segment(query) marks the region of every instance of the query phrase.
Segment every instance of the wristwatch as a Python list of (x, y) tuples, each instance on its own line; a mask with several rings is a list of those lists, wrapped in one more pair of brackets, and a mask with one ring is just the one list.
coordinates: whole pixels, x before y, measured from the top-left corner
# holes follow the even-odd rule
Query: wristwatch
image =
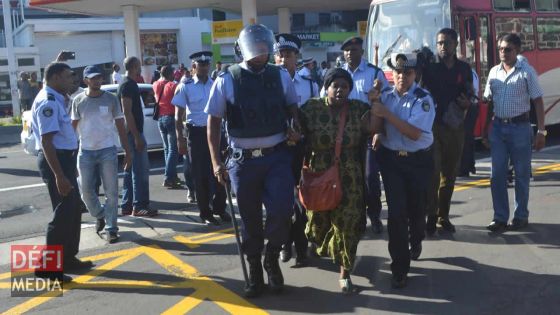
[(546, 137), (547, 135), (547, 130), (538, 130), (537, 133), (540, 134), (541, 134)]

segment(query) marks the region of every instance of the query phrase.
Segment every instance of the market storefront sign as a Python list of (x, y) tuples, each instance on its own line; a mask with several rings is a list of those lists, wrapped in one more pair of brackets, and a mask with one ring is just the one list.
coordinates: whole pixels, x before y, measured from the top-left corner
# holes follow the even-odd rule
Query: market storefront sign
[(297, 33), (293, 34), (295, 35), (302, 41), (312, 41), (310, 42), (320, 41), (320, 33), (316, 32), (312, 32), (314, 33)]

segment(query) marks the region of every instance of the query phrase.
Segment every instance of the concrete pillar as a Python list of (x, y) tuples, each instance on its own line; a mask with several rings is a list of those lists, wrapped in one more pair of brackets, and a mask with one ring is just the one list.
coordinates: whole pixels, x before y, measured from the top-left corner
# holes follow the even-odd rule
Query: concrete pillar
[(12, 106), (12, 113), (13, 117), (20, 116), (21, 112), (17, 83), (17, 68), (16, 57), (14, 47), (13, 35), (12, 28), (12, 20), (10, 14), (11, 13), (10, 2), (8, 1), (2, 1), (4, 28), (5, 44), (6, 42), (8, 67), (10, 87)]
[(124, 68), (123, 65), (123, 61), (126, 56), (126, 52), (124, 42), (124, 35), (123, 31), (112, 31), (112, 61), (120, 66), (121, 70), (125, 69)]
[(126, 56), (133, 56), (141, 58), (140, 38), (139, 25), (139, 18), (138, 7), (133, 5), (126, 5), (122, 6), (124, 19), (124, 30), (126, 49)]
[(288, 8), (278, 8), (278, 21), (279, 25), (278, 27), (279, 33), (291, 33), (291, 16), (290, 9)]
[(257, 22), (257, 13), (256, 0), (241, 0), (242, 18), (244, 26), (254, 24), (258, 23)]

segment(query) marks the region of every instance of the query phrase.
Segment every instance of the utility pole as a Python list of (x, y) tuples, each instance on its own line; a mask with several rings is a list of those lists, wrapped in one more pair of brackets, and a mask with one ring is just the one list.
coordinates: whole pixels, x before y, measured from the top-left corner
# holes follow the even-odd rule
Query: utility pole
[(3, 15), (4, 25), (4, 32), (7, 51), (7, 56), (9, 76), (10, 84), (12, 107), (12, 114), (14, 117), (21, 115), (20, 108), (20, 104), (18, 92), (17, 81), (17, 68), (15, 52), (14, 47), (12, 25), (10, 1), (6, 0), (2, 0)]

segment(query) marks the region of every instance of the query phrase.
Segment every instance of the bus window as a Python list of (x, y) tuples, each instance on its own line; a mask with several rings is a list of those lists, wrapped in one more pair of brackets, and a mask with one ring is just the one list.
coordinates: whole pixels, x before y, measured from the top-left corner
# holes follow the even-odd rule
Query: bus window
[(470, 65), (475, 65), (476, 63), (475, 43), (477, 36), (476, 21), (474, 17), (469, 16), (465, 18), (463, 28), (465, 40), (465, 58)]
[(535, 2), (536, 10), (542, 12), (549, 12), (556, 11), (556, 12), (560, 11), (560, 1), (556, 0), (535, 0)]
[(496, 11), (516, 11), (527, 12), (531, 11), (530, 0), (493, 0), (493, 6)]
[(480, 60), (480, 74), (479, 72), (480, 85), (483, 89), (486, 83), (486, 80), (490, 69), (490, 65), (494, 64), (491, 59), (493, 55), (493, 41), (491, 41), (489, 32), (488, 19), (486, 16), (479, 17), (480, 29), (480, 50), (479, 54)]
[(533, 22), (531, 17), (523, 18), (525, 17), (497, 17), (495, 20), (495, 33), (498, 39), (502, 36), (509, 33), (515, 33), (521, 37), (522, 43), (522, 51), (529, 51), (535, 49), (535, 38), (533, 28)]
[[(379, 63), (384, 70), (388, 70), (385, 64), (388, 57), (393, 52), (407, 51), (409, 52), (426, 46), (435, 51), (435, 44), (436, 34), (442, 27), (450, 27), (451, 23), (450, 16), (450, 0), (403, 0), (401, 1), (374, 1), (368, 21), (367, 43), (366, 47), (372, 47), (374, 42), (379, 44)], [(374, 61), (374, 49), (367, 49), (368, 60)]]
[(537, 29), (539, 41), (538, 46), (539, 49), (560, 49), (560, 25), (559, 21), (557, 17), (544, 17), (540, 18), (537, 18)]

